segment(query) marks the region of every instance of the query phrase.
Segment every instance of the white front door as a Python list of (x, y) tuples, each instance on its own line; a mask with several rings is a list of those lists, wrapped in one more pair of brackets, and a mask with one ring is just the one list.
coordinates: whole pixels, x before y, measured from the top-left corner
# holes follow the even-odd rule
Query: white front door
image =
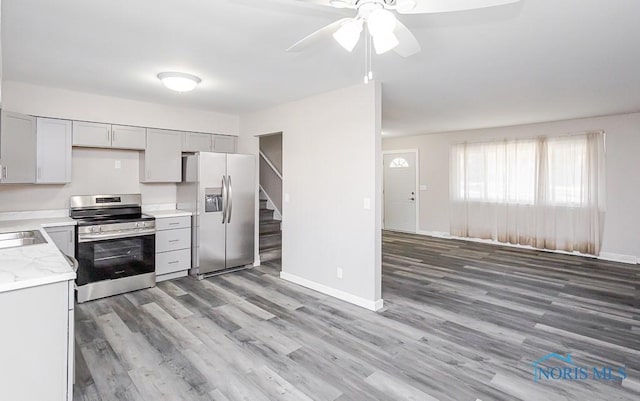
[(416, 233), (416, 202), (417, 198), (416, 177), (416, 153), (411, 152), (405, 153), (388, 153), (383, 155), (384, 173), (383, 177), (384, 193), (384, 229), (409, 232)]

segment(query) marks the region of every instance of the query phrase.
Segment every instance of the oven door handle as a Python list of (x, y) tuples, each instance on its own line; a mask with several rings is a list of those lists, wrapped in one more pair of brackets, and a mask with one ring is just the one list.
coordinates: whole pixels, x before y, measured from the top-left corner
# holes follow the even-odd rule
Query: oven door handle
[(78, 239), (78, 243), (94, 242), (103, 240), (118, 239), (134, 237), (142, 236), (151, 235), (155, 234), (155, 229), (140, 229), (133, 231), (118, 232), (108, 233), (86, 234), (79, 234)]

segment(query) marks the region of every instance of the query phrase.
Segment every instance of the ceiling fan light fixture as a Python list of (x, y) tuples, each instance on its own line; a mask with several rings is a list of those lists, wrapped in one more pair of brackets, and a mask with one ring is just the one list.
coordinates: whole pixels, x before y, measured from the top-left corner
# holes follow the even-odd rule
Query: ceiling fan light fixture
[(373, 42), (375, 50), (378, 55), (385, 53), (399, 45), (399, 41), (395, 34), (392, 32), (385, 35), (381, 35), (373, 36)]
[(353, 20), (346, 22), (335, 32), (333, 34), (334, 39), (345, 49), (350, 52), (354, 49), (360, 38), (363, 27), (363, 21), (359, 19), (353, 19)]
[(173, 90), (177, 92), (187, 92), (191, 91), (196, 88), (199, 83), (202, 82), (200, 78), (194, 75), (185, 73), (177, 72), (162, 72), (157, 75), (158, 78), (163, 84), (166, 88)]
[(396, 24), (396, 19), (394, 15), (390, 11), (380, 8), (371, 12), (367, 19), (367, 25), (370, 33), (372, 37), (380, 36), (384, 36), (394, 32)]
[(396, 9), (400, 12), (407, 12), (413, 10), (416, 6), (418, 1), (414, 0), (396, 0), (395, 7), (396, 5)]

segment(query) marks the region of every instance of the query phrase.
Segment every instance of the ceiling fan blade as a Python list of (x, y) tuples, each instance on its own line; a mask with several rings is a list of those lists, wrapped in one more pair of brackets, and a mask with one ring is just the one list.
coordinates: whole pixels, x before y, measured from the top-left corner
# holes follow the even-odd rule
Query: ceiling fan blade
[(298, 1), (313, 4), (332, 7), (335, 8), (350, 8), (354, 9), (356, 8), (355, 4), (355, 0), (296, 0)]
[(415, 37), (412, 33), (403, 23), (396, 19), (396, 27), (394, 33), (398, 39), (399, 43), (393, 50), (398, 54), (403, 57), (408, 57), (421, 51), (421, 47), (419, 43)]
[(314, 44), (315, 44), (319, 41), (331, 36), (335, 32), (339, 29), (342, 24), (348, 21), (353, 20), (353, 18), (343, 18), (328, 25), (312, 33), (294, 44), (285, 50), (288, 52), (298, 52), (303, 50)]
[(401, 14), (411, 14), (434, 13), (459, 11), (483, 8), (497, 6), (518, 2), (521, 0), (416, 0), (416, 6), (410, 10), (403, 10), (398, 9), (397, 12)]

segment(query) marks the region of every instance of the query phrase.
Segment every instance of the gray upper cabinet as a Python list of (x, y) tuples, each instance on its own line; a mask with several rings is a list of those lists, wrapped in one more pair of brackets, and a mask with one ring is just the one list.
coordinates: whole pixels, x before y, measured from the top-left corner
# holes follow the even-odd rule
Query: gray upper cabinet
[(182, 136), (182, 132), (156, 129), (147, 129), (146, 142), (146, 148), (145, 152), (141, 154), (140, 162), (141, 182), (180, 182), (182, 162), (181, 158)]
[(96, 147), (111, 147), (110, 124), (97, 123), (77, 121), (73, 121), (73, 146)]
[(45, 118), (36, 118), (37, 148), (37, 168), (36, 183), (67, 183), (71, 182), (72, 149), (72, 122), (69, 120), (65, 120)]
[(115, 125), (111, 125), (111, 147), (114, 148), (140, 150), (144, 150), (146, 145), (146, 128), (138, 127)]
[(225, 135), (213, 135), (213, 144), (212, 151), (222, 153), (235, 153), (236, 149), (237, 137)]
[(0, 183), (34, 183), (36, 180), (36, 118), (34, 117), (2, 110), (0, 117)]
[(212, 136), (211, 134), (191, 132), (183, 132), (182, 152), (208, 152), (212, 151), (213, 143)]
[(111, 148), (141, 150), (145, 150), (146, 134), (146, 128), (97, 123), (77, 121), (73, 121), (73, 146), (88, 147)]

